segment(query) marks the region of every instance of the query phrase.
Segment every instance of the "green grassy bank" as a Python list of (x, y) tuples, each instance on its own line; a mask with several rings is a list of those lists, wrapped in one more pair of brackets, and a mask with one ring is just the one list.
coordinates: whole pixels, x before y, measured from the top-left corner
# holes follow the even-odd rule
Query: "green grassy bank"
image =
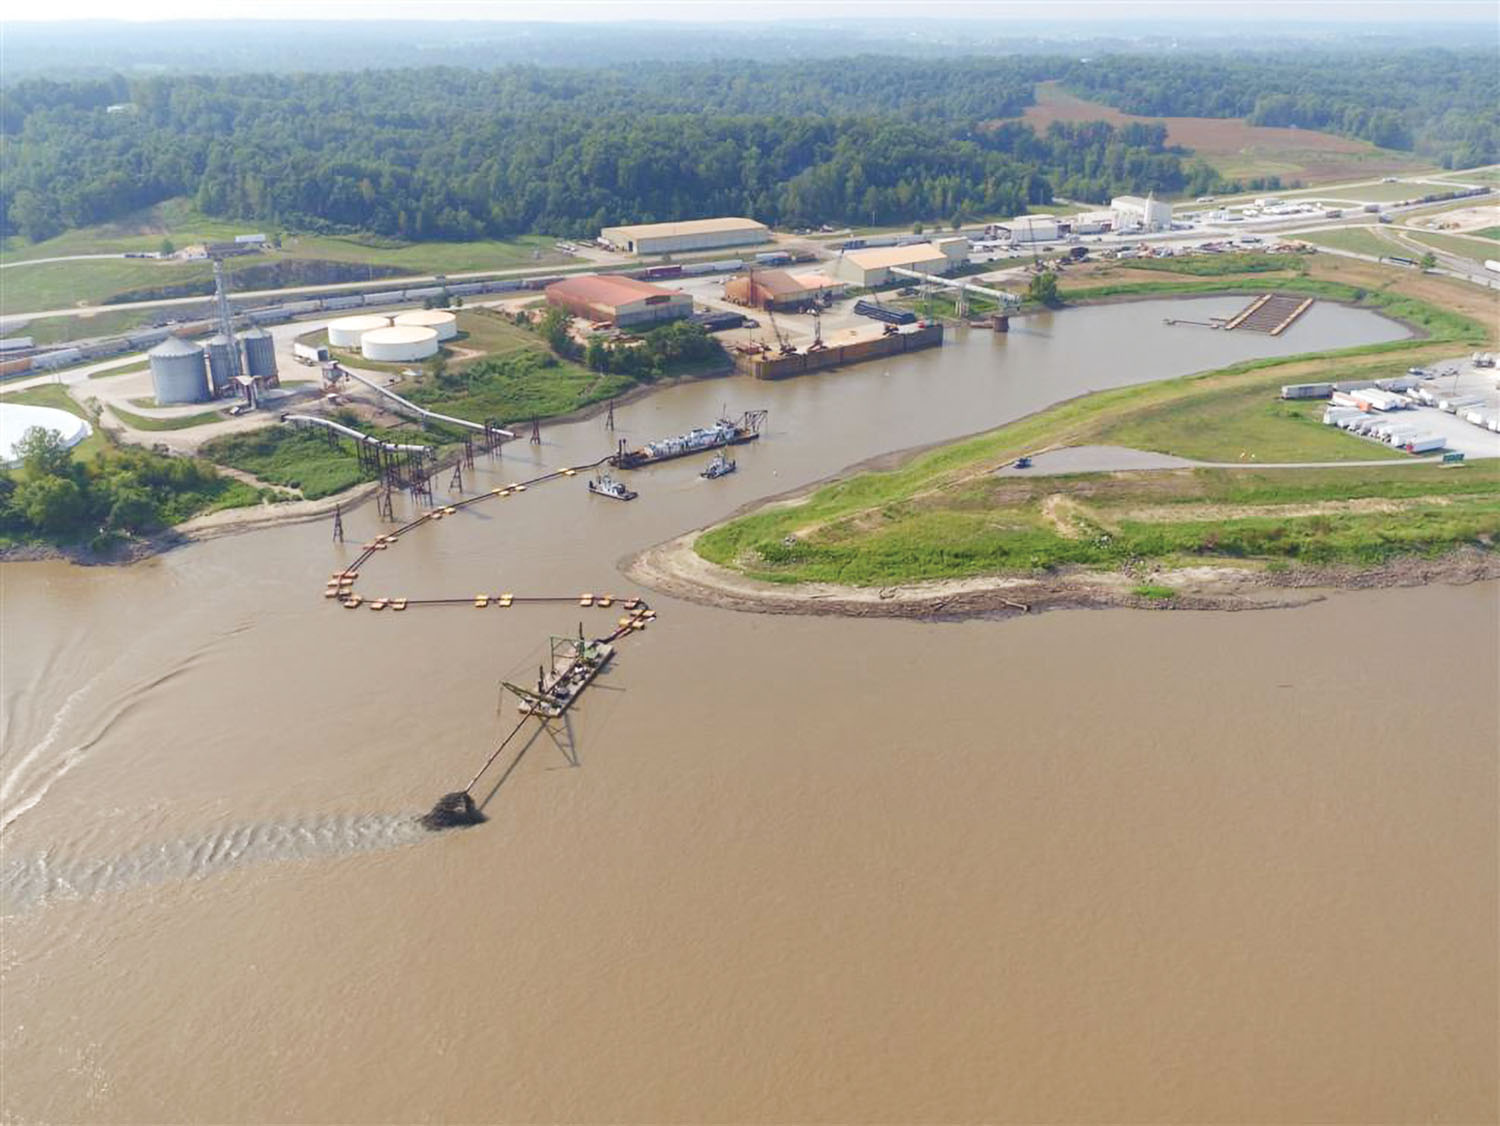
[[(1433, 466), (1339, 467), (1338, 460), (1401, 459), (1404, 455), (1320, 425), (1316, 406), (1280, 402), (1274, 397), (1281, 383), (1372, 376), (1402, 371), (1411, 360), (1483, 341), (1486, 330), (1474, 319), (1403, 294), (1362, 291), (1333, 281), (1299, 278), (1255, 281), (1255, 288), (1285, 288), (1363, 304), (1422, 327), (1428, 337), (1308, 356), (1257, 360), (1203, 374), (1089, 395), (976, 437), (924, 453), (893, 471), (865, 473), (824, 486), (793, 503), (772, 505), (700, 535), (695, 548), (705, 559), (775, 583), (828, 582), (869, 585), (1006, 573), (1036, 573), (1067, 565), (1110, 568), (1137, 561), (1370, 563), (1401, 554), (1437, 554), (1464, 544), (1492, 544), (1500, 532), (1500, 464), (1478, 463), (1454, 470)], [(1217, 462), (1324, 461), (1334, 464), (1313, 469), (1208, 469), (1053, 477), (996, 476), (994, 470), (1026, 451), (1094, 443), (1132, 446)], [(1134, 294), (1225, 292), (1248, 283), (1227, 281), (1109, 285), (1071, 290), (1069, 301)]]

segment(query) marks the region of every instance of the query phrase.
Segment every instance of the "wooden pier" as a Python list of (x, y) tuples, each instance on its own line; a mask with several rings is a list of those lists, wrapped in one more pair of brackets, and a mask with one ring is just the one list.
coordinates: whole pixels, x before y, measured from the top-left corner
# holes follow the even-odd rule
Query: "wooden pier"
[(1243, 310), (1224, 323), (1225, 331), (1243, 329), (1278, 337), (1314, 304), (1315, 298), (1291, 294), (1263, 294), (1255, 299)]

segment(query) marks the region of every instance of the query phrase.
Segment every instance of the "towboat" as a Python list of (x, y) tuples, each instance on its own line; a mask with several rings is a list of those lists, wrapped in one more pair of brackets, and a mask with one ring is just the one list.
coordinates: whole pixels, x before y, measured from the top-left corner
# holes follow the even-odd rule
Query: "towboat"
[(628, 488), (624, 483), (617, 480), (607, 473), (602, 473), (588, 481), (588, 490), (592, 493), (614, 499), (625, 501), (633, 500), (638, 496), (637, 492)]
[(701, 472), (700, 476), (706, 479), (715, 479), (733, 473), (738, 469), (735, 460), (728, 458), (721, 450), (707, 465)]

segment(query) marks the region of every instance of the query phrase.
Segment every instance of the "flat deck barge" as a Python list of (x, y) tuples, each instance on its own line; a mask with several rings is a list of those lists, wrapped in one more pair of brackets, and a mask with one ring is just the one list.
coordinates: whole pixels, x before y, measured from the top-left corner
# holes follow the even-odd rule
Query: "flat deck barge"
[(741, 352), (734, 357), (738, 370), (760, 379), (781, 379), (907, 352), (942, 346), (945, 328), (941, 322), (928, 322), (910, 326), (903, 326), (877, 336), (841, 344), (832, 342), (823, 347), (783, 354), (776, 352)]

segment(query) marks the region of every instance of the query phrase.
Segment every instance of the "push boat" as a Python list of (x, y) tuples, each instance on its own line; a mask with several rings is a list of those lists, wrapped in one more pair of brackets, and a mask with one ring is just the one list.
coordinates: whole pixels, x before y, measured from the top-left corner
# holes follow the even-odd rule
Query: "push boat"
[(588, 490), (592, 493), (614, 499), (625, 501), (636, 499), (638, 493), (606, 473), (602, 473), (588, 481)]
[(697, 453), (749, 442), (758, 439), (767, 414), (765, 410), (745, 411), (738, 420), (720, 418), (713, 426), (696, 428), (684, 434), (651, 442), (635, 450), (627, 449), (623, 439), (617, 451), (608, 461), (612, 467), (626, 469), (636, 469)]
[(721, 450), (708, 464), (701, 472), (700, 476), (706, 479), (715, 479), (733, 473), (738, 469), (736, 461), (727, 457)]

